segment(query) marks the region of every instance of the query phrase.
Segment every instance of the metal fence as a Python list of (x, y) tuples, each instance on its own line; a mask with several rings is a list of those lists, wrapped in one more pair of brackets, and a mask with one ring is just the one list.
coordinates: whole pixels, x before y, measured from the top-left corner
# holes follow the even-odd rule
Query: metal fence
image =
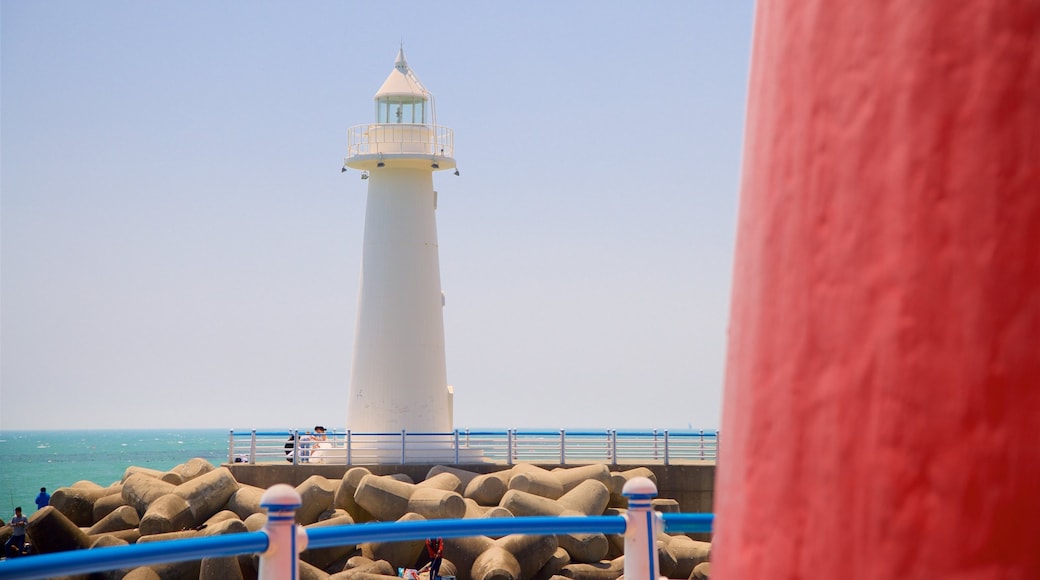
[(713, 430), (651, 430), (647, 431), (589, 430), (457, 430), (447, 433), (377, 433), (331, 432), (322, 440), (305, 431), (229, 431), (228, 462), (265, 463), (276, 462), (351, 465), (436, 463), (457, 464), (490, 463), (510, 465), (521, 462), (572, 465), (599, 463), (622, 465), (685, 464), (716, 460), (720, 432)]

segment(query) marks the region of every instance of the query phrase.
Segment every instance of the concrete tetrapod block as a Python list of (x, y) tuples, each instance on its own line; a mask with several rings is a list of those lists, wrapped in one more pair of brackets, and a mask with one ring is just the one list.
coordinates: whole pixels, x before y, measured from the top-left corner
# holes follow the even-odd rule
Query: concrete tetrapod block
[(302, 498), (302, 505), (296, 512), (296, 521), (302, 525), (308, 525), (317, 522), (320, 515), (332, 505), (336, 489), (335, 484), (323, 476), (317, 475), (312, 475), (295, 488)]
[(176, 494), (170, 493), (157, 499), (150, 504), (147, 511), (140, 520), (139, 530), (143, 536), (173, 532), (195, 527), (196, 523), (188, 501)]
[(416, 486), (413, 490), (407, 505), (408, 511), (416, 513), (427, 519), (455, 519), (462, 518), (466, 512), (466, 503), (460, 494), (432, 487), (426, 487)]
[(85, 491), (100, 491), (106, 488), (95, 482), (88, 480), (78, 480), (68, 487), (80, 488)]
[(360, 482), (354, 495), (356, 503), (381, 521), (395, 521), (408, 512), (408, 501), (415, 487), (414, 485), (402, 482), (388, 476), (377, 476), (369, 474), (363, 477)]
[(225, 507), (238, 515), (238, 517), (244, 520), (257, 513), (265, 513), (260, 504), (261, 498), (265, 490), (251, 485), (239, 484), (239, 489), (229, 498)]
[(174, 468), (174, 470), (180, 474), (184, 481), (189, 481), (216, 469), (210, 462), (202, 458), (192, 458), (187, 462)]
[(461, 493), (465, 489), (472, 480), (480, 475), (478, 473), (449, 466), (441, 465), (435, 465), (427, 472), (426, 481), (442, 473), (449, 473), (456, 476), (460, 480), (461, 488), (453, 490)]
[(266, 513), (256, 513), (247, 517), (244, 521), (248, 531), (257, 531), (263, 529), (265, 526), (267, 521), (267, 517)]
[(182, 484), (185, 480), (178, 472), (172, 471), (167, 471), (162, 474), (159, 479), (175, 486)]
[(218, 557), (216, 558), (202, 558), (198, 580), (245, 580), (240, 566), (237, 557)]
[(563, 486), (552, 472), (529, 464), (519, 464), (512, 469), (513, 474), (510, 478), (507, 486), (509, 490), (517, 490), (552, 499), (557, 499), (564, 494)]
[(574, 563), (564, 566), (560, 573), (561, 576), (578, 580), (615, 580), (623, 574), (624, 568), (624, 558), (621, 557), (614, 560), (595, 563), (594, 564), (584, 563)]
[(552, 556), (532, 578), (532, 580), (548, 580), (559, 573), (565, 565), (572, 563), (570, 557), (567, 551), (560, 547), (558, 547)]
[(141, 536), (138, 528), (132, 528), (134, 529), (121, 530), (89, 535), (88, 536), (92, 544), (96, 542), (98, 538), (105, 536), (112, 537), (124, 541), (129, 544), (133, 544), (137, 542)]
[[(237, 519), (230, 519), (206, 528), (199, 532), (193, 531), (177, 532), (142, 537), (139, 543), (148, 543), (188, 537), (204, 537), (236, 533), (242, 533), (246, 531), (244, 523)], [(201, 571), (201, 559), (192, 561), (178, 562), (152, 565), (151, 567), (165, 580), (171, 579), (195, 579), (200, 577)]]
[(140, 516), (145, 514), (150, 503), (163, 496), (173, 492), (175, 486), (144, 473), (136, 472), (131, 474), (124, 480), (121, 495), (123, 500), (129, 505), (135, 508)]
[(471, 568), (470, 575), (471, 580), (519, 580), (524, 578), (521, 574), (521, 567), (515, 556), (501, 546), (495, 545), (479, 555)]
[(558, 501), (519, 490), (509, 489), (504, 495), (499, 505), (506, 509), (516, 516), (528, 516), (545, 515), (554, 516), (559, 515), (566, 509), (557, 502)]
[(374, 561), (363, 556), (354, 556), (349, 559), (344, 568), (344, 572), (351, 571), (362, 572), (379, 575), (387, 575), (396, 576), (396, 570), (385, 560)]
[(26, 532), (31, 540), (36, 551), (41, 554), (88, 548), (91, 542), (87, 534), (83, 531), (73, 522), (53, 506), (46, 506), (31, 515), (27, 521)]
[(678, 501), (670, 498), (655, 498), (651, 500), (651, 505), (653, 510), (663, 513), (680, 513), (680, 507)]
[(91, 537), (91, 543), (88, 549), (92, 549), (106, 547), (123, 546), (130, 545), (127, 541), (110, 534), (102, 534)]
[[(595, 563), (605, 558), (609, 550), (609, 544), (605, 535), (600, 533), (571, 533), (557, 535), (559, 546), (567, 551), (573, 562), (582, 563)], [(565, 512), (565, 515), (580, 515), (578, 514), (569, 514)]]
[(611, 474), (606, 464), (594, 464), (584, 466), (569, 468), (555, 468), (551, 472), (560, 482), (564, 489), (565, 493), (571, 490), (578, 485), (587, 480), (597, 480), (610, 490), (611, 486)]
[(92, 518), (95, 524), (101, 520), (119, 507), (128, 505), (122, 496), (122, 484), (117, 484), (116, 489), (113, 493), (109, 493), (97, 499), (94, 503)]
[(379, 574), (362, 571), (347, 570), (329, 576), (329, 580), (344, 580), (348, 579), (355, 580), (389, 580), (400, 577), (395, 574)]
[(132, 570), (122, 578), (124, 580), (161, 580), (160, 576), (151, 567), (139, 567)]
[[(380, 560), (387, 560), (395, 569), (412, 567), (425, 547), (425, 540), (412, 540), (408, 541), (386, 542), (368, 542), (361, 544), (361, 555), (375, 561)], [(407, 513), (396, 521), (400, 522), (411, 521), (421, 521), (426, 520), (421, 515), (413, 513)]]
[(371, 521), (375, 519), (369, 512), (357, 504), (354, 498), (358, 486), (363, 478), (367, 475), (372, 475), (370, 471), (363, 467), (354, 467), (346, 471), (335, 493), (333, 507), (346, 510), (354, 519), (358, 523)]
[(710, 576), (711, 565), (710, 562), (703, 562), (695, 566), (689, 577), (689, 580), (709, 580)]
[(545, 536), (518, 534), (511, 534), (497, 540), (496, 544), (511, 553), (521, 565), (521, 578), (531, 578), (552, 558), (559, 546), (556, 537), (551, 535)]
[(299, 564), (299, 580), (327, 580), (330, 576), (329, 574), (322, 570), (305, 562), (301, 561)]
[(223, 508), (229, 499), (237, 490), (239, 485), (229, 470), (225, 467), (221, 467), (184, 483), (174, 488), (173, 493), (185, 499), (190, 506), (196, 525), (201, 523)]
[[(668, 549), (666, 543), (657, 540), (656, 545), (658, 556), (659, 573), (668, 578), (677, 578), (676, 573), (676, 569), (678, 564), (673, 554)], [(687, 577), (687, 574), (681, 577)]]
[(341, 509), (335, 509), (331, 508), (326, 510), (320, 514), (317, 521), (319, 522), (335, 518), (344, 517), (349, 517), (353, 520), (348, 511)]
[(708, 561), (712, 543), (694, 540), (685, 535), (674, 535), (667, 544), (667, 549), (677, 562), (677, 566), (674, 577), (688, 578), (698, 564)]
[(157, 479), (161, 477), (164, 472), (159, 470), (137, 466), (129, 466), (124, 472), (121, 482), (125, 483), (132, 475), (139, 474), (145, 475)]
[(489, 508), (480, 505), (472, 499), (464, 498), (466, 509), (464, 516), (465, 519), (470, 519), (483, 518)]
[(463, 493), (464, 497), (472, 499), (481, 505), (489, 506), (496, 505), (500, 502), (507, 489), (508, 480), (501, 476), (494, 474), (486, 474), (475, 477), (467, 483)]
[(601, 515), (607, 507), (610, 497), (610, 491), (606, 485), (597, 479), (587, 479), (574, 486), (556, 501), (565, 509), (587, 515)]
[(224, 521), (233, 519), (242, 521), (233, 511), (225, 509), (218, 512), (208, 519), (202, 524), (203, 528), (216, 525)]
[[(343, 544), (327, 548), (307, 549), (300, 553), (300, 558), (320, 568), (325, 569), (332, 563), (341, 558), (351, 553), (355, 550), (356, 546), (352, 544)], [(348, 515), (341, 516), (343, 517), (326, 520), (305, 526), (307, 530), (323, 527), (346, 525), (350, 525), (354, 524), (353, 519)]]
[[(516, 490), (509, 490), (503, 498), (501, 506), (517, 516), (531, 516), (590, 515), (566, 509), (557, 501)], [(597, 562), (607, 554), (609, 546), (605, 535), (596, 533), (579, 533), (557, 535), (560, 546), (567, 550), (574, 562)], [(580, 487), (572, 490), (575, 494), (572, 498), (576, 504), (583, 503), (578, 500), (588, 495), (601, 495), (601, 492), (596, 492), (594, 486), (602, 485), (595, 481), (590, 481), (588, 488)]]
[(458, 580), (470, 580), (470, 573), (477, 558), (484, 552), (495, 546), (494, 540), (485, 536), (472, 536), (457, 538), (444, 538), (444, 555), (456, 564)]
[(93, 516), (94, 502), (104, 495), (104, 489), (95, 484), (93, 487), (82, 485), (58, 488), (52, 495), (49, 505), (59, 511), (78, 526), (89, 527), (94, 523)]
[(622, 493), (624, 485), (631, 479), (635, 477), (645, 477), (651, 480), (657, 486), (657, 481), (656, 476), (653, 471), (645, 467), (638, 467), (632, 469), (620, 472), (612, 472), (610, 488), (611, 492), (611, 497), (609, 505), (612, 507), (627, 507), (627, 500)]
[(140, 525), (140, 518), (135, 509), (127, 505), (121, 505), (85, 531), (88, 535), (99, 534), (136, 528)]
[(415, 485), (418, 487), (427, 487), (461, 494), (463, 487), (461, 480), (458, 476), (448, 472), (443, 472), (430, 476)]

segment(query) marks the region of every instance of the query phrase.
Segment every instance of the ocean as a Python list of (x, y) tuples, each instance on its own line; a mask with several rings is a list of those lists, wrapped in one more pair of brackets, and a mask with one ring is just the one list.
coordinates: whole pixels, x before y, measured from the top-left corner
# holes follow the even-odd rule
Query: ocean
[(9, 520), (16, 506), (21, 506), (27, 515), (36, 511), (34, 500), (42, 486), (50, 493), (61, 487), (67, 487), (80, 480), (89, 480), (103, 486), (120, 481), (126, 468), (133, 465), (166, 471), (194, 457), (202, 457), (217, 465), (227, 460), (228, 431), (219, 429), (201, 430), (89, 430), (67, 431), (0, 431), (0, 519)]

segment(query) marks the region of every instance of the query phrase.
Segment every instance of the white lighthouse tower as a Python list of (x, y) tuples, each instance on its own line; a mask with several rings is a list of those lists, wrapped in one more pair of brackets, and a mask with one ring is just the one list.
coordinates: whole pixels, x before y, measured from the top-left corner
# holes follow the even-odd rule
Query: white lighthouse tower
[(368, 184), (361, 278), (347, 414), (347, 428), (355, 432), (373, 433), (428, 432), (446, 433), (453, 429), (451, 392), (447, 384), (438, 247), (435, 214), (437, 195), (433, 188), (432, 172), (455, 168), (452, 130), (437, 125), (432, 97), (406, 63), (402, 46), (392, 71), (375, 95), (375, 122), (349, 128), (346, 166), (361, 171)]

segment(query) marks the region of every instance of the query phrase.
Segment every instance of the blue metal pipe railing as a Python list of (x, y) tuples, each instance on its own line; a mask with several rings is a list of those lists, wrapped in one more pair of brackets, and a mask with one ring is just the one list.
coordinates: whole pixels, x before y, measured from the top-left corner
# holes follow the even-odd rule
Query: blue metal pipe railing
[(0, 579), (30, 579), (83, 574), (97, 571), (136, 567), (151, 564), (198, 560), (203, 558), (233, 556), (267, 551), (269, 538), (265, 532), (253, 532), (128, 545), (23, 557), (8, 560), (0, 564)]

